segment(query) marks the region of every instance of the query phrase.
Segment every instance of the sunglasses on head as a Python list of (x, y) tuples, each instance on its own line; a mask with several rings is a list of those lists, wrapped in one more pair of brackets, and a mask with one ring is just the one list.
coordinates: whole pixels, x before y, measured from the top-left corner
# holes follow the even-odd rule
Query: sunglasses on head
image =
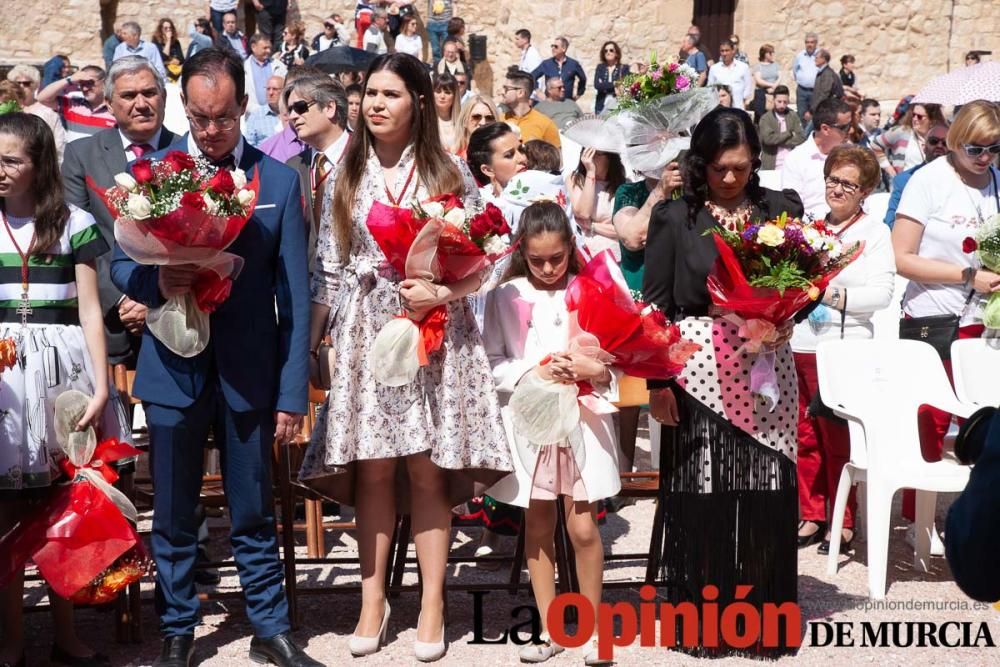
[(300, 100), (288, 105), (289, 112), (294, 112), (300, 116), (305, 114), (312, 105), (316, 104), (316, 101), (311, 101)]
[(485, 121), (489, 123), (495, 122), (496, 119), (494, 115), (490, 114), (485, 114), (473, 113), (470, 117), (472, 121), (477, 122)]
[(1000, 143), (987, 146), (970, 144), (963, 145), (964, 152), (970, 157), (978, 157), (987, 151), (992, 155), (996, 155), (1000, 154)]

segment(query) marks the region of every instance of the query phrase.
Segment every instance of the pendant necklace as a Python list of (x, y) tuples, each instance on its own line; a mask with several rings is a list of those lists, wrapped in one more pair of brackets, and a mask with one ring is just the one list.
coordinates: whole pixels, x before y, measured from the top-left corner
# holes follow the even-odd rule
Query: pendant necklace
[[(21, 317), (21, 324), (22, 328), (26, 327), (28, 317), (34, 312), (30, 305), (29, 294), (29, 278), (28, 280), (29, 269), (28, 265), (29, 257), (20, 247), (15, 238), (5, 213), (0, 212), (5, 228), (21, 260), (21, 286), (22, 290), (20, 302), (15, 312)], [(28, 247), (29, 251), (35, 240), (35, 232), (33, 229), (31, 240)]]

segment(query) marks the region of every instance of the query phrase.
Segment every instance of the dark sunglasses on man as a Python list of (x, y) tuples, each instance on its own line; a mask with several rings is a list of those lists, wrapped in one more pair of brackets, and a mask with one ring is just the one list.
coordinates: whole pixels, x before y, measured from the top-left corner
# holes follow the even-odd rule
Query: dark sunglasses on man
[(294, 112), (298, 115), (301, 116), (308, 112), (309, 108), (313, 105), (318, 103), (314, 100), (310, 101), (302, 100), (297, 101), (288, 105), (289, 112)]

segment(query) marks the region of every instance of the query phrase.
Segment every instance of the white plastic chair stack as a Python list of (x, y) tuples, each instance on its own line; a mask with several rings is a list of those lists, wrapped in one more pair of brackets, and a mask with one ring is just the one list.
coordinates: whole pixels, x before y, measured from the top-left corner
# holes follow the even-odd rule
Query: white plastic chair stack
[(997, 379), (1000, 375), (1000, 340), (994, 339), (977, 338), (953, 341), (951, 348), (952, 369), (956, 393), (960, 401), (979, 407), (996, 406), (1000, 403), (1000, 393), (997, 386)]
[(894, 493), (903, 488), (917, 489), (915, 566), (927, 571), (929, 565), (931, 532), (937, 492), (960, 492), (968, 482), (969, 468), (947, 461), (928, 463), (921, 455), (917, 423), (917, 409), (924, 403), (966, 418), (975, 409), (956, 398), (937, 353), (930, 345), (917, 341), (842, 340), (821, 343), (817, 351), (818, 381), (824, 402), (849, 421), (851, 455), (841, 474), (833, 512), (827, 573), (836, 575), (845, 507), (850, 489), (857, 482), (867, 483), (866, 523), (870, 597), (877, 600), (885, 597), (890, 514)]

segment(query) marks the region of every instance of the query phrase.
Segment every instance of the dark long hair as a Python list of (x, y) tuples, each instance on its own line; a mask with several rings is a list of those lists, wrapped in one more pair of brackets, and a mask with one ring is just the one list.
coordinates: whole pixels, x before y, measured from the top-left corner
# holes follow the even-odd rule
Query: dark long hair
[[(410, 136), (414, 146), (416, 174), (431, 196), (450, 193), (462, 196), (464, 186), (461, 173), (444, 151), (441, 144), (430, 79), (424, 66), (417, 58), (407, 54), (396, 53), (377, 56), (368, 69), (364, 81), (362, 104), (372, 75), (383, 70), (391, 72), (401, 78), (411, 99), (412, 109)], [(344, 257), (350, 252), (353, 223), (352, 209), (364, 172), (369, 153), (377, 141), (361, 116), (351, 141), (335, 184), (333, 196), (333, 227), (340, 251)]]
[(474, 178), (482, 187), (490, 181), (482, 171), (482, 166), (491, 164), (493, 150), (492, 144), (495, 140), (508, 134), (513, 134), (514, 130), (507, 124), (502, 122), (495, 122), (476, 129), (470, 136), (467, 151), (467, 162)]
[[(626, 182), (626, 178), (625, 169), (618, 153), (610, 152), (605, 153), (608, 159), (608, 167), (606, 177), (607, 183), (606, 190), (613, 195), (617, 191), (618, 187)], [(585, 186), (586, 173), (586, 169), (581, 160), (570, 177), (573, 185), (581, 189)]]
[(761, 146), (759, 137), (749, 114), (741, 110), (723, 107), (717, 107), (702, 119), (693, 132), (690, 149), (685, 158), (683, 172), (683, 198), (688, 208), (688, 224), (693, 227), (697, 215), (704, 206), (709, 194), (706, 173), (708, 166), (722, 151), (744, 145), (748, 147), (752, 160), (751, 175), (746, 187), (746, 193), (751, 203), (760, 206), (764, 203), (764, 190), (760, 185), (759, 177)]
[[(32, 188), (35, 200), (34, 221), (35, 237), (27, 253), (31, 255), (44, 252), (62, 236), (70, 213), (63, 196), (63, 186), (53, 134), (46, 123), (34, 115), (18, 112), (0, 115), (0, 134), (10, 134), (20, 139), (33, 165), (34, 173)], [(0, 210), (6, 214), (6, 198), (0, 198)]]
[(525, 254), (527, 250), (527, 239), (548, 232), (558, 234), (565, 245), (569, 258), (567, 272), (575, 274), (580, 270), (579, 254), (576, 250), (574, 236), (565, 212), (561, 206), (552, 201), (541, 201), (529, 205), (522, 213), (518, 223), (517, 231), (512, 241), (516, 248), (510, 256), (510, 262), (501, 282), (505, 282), (529, 274), (528, 264)]

